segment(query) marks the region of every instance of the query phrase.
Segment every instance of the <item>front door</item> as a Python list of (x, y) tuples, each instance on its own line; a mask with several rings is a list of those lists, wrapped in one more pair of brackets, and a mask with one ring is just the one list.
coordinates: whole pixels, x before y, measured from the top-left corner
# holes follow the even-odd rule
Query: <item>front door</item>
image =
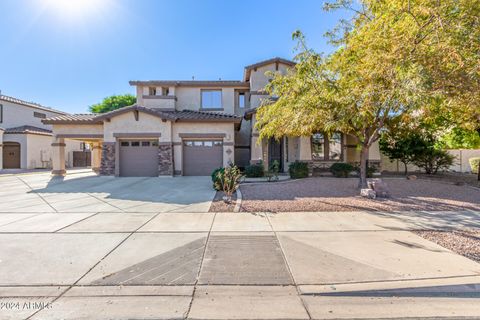
[(282, 145), (283, 139), (277, 140), (273, 138), (272, 137), (269, 141), (269, 167), (273, 162), (274, 161), (278, 161), (280, 170), (280, 172), (283, 172), (283, 160), (282, 162), (283, 154), (283, 150)]
[(3, 146), (3, 168), (7, 169), (20, 168), (21, 164), (20, 163), (20, 144), (15, 142), (5, 142)]

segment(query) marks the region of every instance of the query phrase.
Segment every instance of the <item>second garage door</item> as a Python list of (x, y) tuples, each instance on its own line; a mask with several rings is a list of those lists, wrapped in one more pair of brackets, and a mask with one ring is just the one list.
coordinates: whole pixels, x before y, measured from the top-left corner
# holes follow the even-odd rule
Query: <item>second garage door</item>
[(183, 174), (189, 176), (204, 176), (211, 175), (214, 169), (218, 168), (223, 166), (223, 145), (222, 141), (212, 140), (183, 140)]
[(158, 154), (159, 150), (158, 145), (158, 141), (152, 140), (134, 140), (130, 141), (120, 141), (120, 157), (119, 162), (120, 172), (120, 176), (128, 177), (143, 176), (158, 176)]

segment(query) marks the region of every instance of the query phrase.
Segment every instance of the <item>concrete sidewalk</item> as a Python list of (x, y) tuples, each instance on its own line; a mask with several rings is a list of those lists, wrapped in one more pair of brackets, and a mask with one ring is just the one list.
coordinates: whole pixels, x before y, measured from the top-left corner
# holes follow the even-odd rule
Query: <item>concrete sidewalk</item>
[(57, 212), (53, 213), (0, 213), (0, 302), (8, 304), (8, 308), (0, 309), (0, 319), (273, 319), (356, 319), (422, 317), (449, 317), (480, 318), (480, 265), (411, 233), (412, 226), (410, 221), (361, 212), (256, 214), (241, 213)]

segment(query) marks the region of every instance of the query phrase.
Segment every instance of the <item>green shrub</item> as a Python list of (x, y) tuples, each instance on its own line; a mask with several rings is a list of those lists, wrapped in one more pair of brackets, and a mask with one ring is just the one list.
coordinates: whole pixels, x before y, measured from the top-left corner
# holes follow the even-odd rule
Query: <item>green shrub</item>
[(308, 167), (308, 163), (304, 162), (295, 161), (295, 162), (289, 164), (289, 172), (290, 176), (292, 179), (296, 179), (308, 177), (309, 172)]
[(472, 157), (474, 158), (469, 158), (469, 162), (473, 173), (478, 173), (479, 168), (480, 164), (480, 157)]
[(440, 170), (447, 169), (453, 164), (455, 157), (444, 150), (440, 149), (428, 148), (423, 151), (422, 153), (415, 156), (413, 163), (417, 166), (425, 170), (426, 174), (436, 174)]
[(330, 168), (330, 172), (336, 177), (341, 177), (345, 178), (349, 176), (350, 172), (354, 170), (354, 168), (351, 164), (347, 163), (334, 163)]
[[(218, 183), (225, 171), (225, 168), (221, 167), (216, 169), (212, 172), (211, 177), (213, 183), (213, 187), (216, 191), (220, 191), (221, 190)], [(220, 174), (221, 176), (218, 175)]]
[(245, 173), (246, 177), (254, 178), (255, 177), (263, 177), (264, 175), (264, 166), (262, 161), (258, 162), (260, 163), (250, 165), (245, 168)]
[(273, 180), (275, 181), (279, 180), (279, 177), (278, 177), (280, 169), (280, 164), (278, 160), (274, 160), (270, 166), (269, 165), (269, 169), (265, 174), (267, 178), (267, 181), (270, 182)]
[(225, 195), (224, 197), (224, 201), (229, 203), (233, 194), (238, 188), (242, 175), (238, 167), (234, 165), (227, 166), (223, 171), (217, 171), (217, 179), (215, 183), (215, 189), (223, 191)]

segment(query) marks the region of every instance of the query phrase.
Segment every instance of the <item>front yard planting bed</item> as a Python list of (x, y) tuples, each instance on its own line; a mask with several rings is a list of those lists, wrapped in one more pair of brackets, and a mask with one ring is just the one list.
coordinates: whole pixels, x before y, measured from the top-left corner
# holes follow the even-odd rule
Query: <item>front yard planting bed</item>
[(480, 231), (468, 230), (458, 230), (454, 231), (414, 231), (414, 233), (428, 240), (436, 243), (441, 246), (475, 261), (480, 262)]
[(236, 193), (233, 194), (231, 203), (226, 203), (223, 201), (223, 197), (224, 193), (220, 191), (217, 191), (210, 207), (209, 212), (233, 212), (235, 207), (237, 198)]
[(480, 210), (480, 190), (467, 185), (458, 185), (421, 179), (415, 180), (408, 180), (404, 178), (384, 178), (391, 192), (391, 198), (372, 200), (360, 197), (357, 187), (358, 178), (333, 178), (319, 177), (275, 183), (255, 184), (242, 184), (240, 188), (243, 196), (241, 210), (249, 212), (285, 212), (308, 211), (400, 211), (423, 210), (429, 211), (456, 210)]

